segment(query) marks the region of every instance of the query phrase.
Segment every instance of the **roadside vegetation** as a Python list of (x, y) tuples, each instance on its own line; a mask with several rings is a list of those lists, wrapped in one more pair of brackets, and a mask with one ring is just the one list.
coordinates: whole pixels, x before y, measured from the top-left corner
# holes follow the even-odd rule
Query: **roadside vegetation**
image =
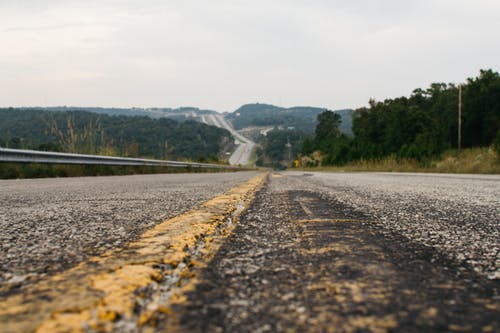
[(370, 100), (369, 107), (354, 110), (352, 126), (353, 138), (344, 134), (338, 129), (342, 119), (334, 112), (328, 111), (319, 114), (315, 134), (304, 139), (297, 157), (300, 167), (315, 167), (332, 169), (370, 171), (408, 171), (500, 173), (500, 75), (492, 70), (481, 70), (478, 77), (468, 79), (462, 87), (463, 101), (461, 150), (456, 150), (458, 143), (458, 101), (459, 87), (454, 84), (434, 83), (427, 90), (416, 89), (410, 97), (401, 97), (380, 102)]
[[(234, 141), (228, 131), (215, 127), (192, 121), (178, 122), (168, 119), (154, 119), (144, 116), (131, 116), (98, 114), (84, 111), (51, 111), (31, 109), (10, 109), (0, 109), (0, 146), (8, 148), (41, 150), (46, 151), (102, 155), (109, 156), (134, 157), (223, 164), (226, 150)], [(23, 178), (58, 177), (114, 175), (157, 173), (190, 172), (203, 172), (213, 170), (190, 168), (72, 165), (23, 164), (0, 163), (0, 179)]]
[(469, 148), (467, 149), (446, 151), (438, 157), (433, 158), (426, 161), (418, 161), (414, 159), (398, 158), (392, 155), (379, 160), (373, 159), (368, 160), (362, 159), (341, 165), (322, 166), (312, 167), (299, 167), (298, 169), (305, 171), (328, 171), (347, 172), (351, 171), (358, 172), (369, 171), (392, 172), (418, 172), (441, 173), (466, 173), (489, 174), (500, 174), (500, 155), (492, 148)]
[(163, 167), (139, 166), (106, 166), (86, 165), (42, 164), (14, 163), (0, 163), (0, 179), (14, 179), (37, 178), (62, 177), (106, 176), (119, 175), (146, 174), (174, 173), (191, 172), (201, 173), (208, 172), (223, 172), (231, 171), (231, 169), (217, 169), (199, 168)]
[(98, 114), (84, 111), (50, 111), (31, 109), (10, 109), (0, 109), (0, 146), (8, 148), (30, 149), (73, 153), (94, 154), (111, 156), (136, 157), (190, 161), (218, 161), (223, 154), (224, 148), (234, 141), (227, 130), (192, 121), (178, 122), (167, 118), (155, 119), (144, 116), (131, 116)]
[(275, 129), (268, 132), (266, 136), (261, 136), (258, 140), (259, 145), (256, 151), (256, 165), (260, 167), (268, 167), (276, 169), (284, 169), (291, 166), (293, 159), (300, 151), (302, 141), (308, 136), (304, 132), (297, 130), (281, 130)]
[[(230, 120), (234, 128), (238, 130), (250, 127), (274, 127), (283, 130), (298, 130), (309, 134), (313, 133), (317, 123), (316, 116), (326, 110), (324, 108), (312, 107), (308, 106), (285, 108), (267, 104), (255, 103), (257, 104), (247, 104), (242, 106), (235, 111), (226, 115), (226, 119)], [(335, 112), (341, 116), (342, 122), (340, 130), (347, 134), (351, 134), (351, 119), (352, 109), (335, 110)]]

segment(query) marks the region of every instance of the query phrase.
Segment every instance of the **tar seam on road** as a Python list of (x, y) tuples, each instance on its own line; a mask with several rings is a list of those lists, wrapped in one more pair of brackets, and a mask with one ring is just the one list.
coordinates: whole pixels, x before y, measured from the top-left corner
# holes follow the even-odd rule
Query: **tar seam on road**
[(159, 312), (170, 313), (169, 304), (183, 302), (183, 291), (194, 287), (198, 268), (204, 266), (217, 250), (222, 240), (230, 234), (240, 211), (249, 205), (258, 189), (263, 185), (267, 174), (260, 174), (243, 184), (230, 190), (225, 194), (207, 201), (199, 208), (168, 220), (145, 232), (140, 239), (129, 244), (126, 248), (108, 252), (101, 256), (93, 258), (67, 271), (49, 278), (29, 287), (24, 293), (12, 295), (4, 300), (0, 307), (0, 320), (3, 332), (81, 332), (89, 330), (104, 332), (129, 329), (133, 326), (144, 326), (144, 330), (153, 329), (155, 316)]
[[(443, 257), (432, 249), (412, 243), (397, 234), (384, 234), (373, 216), (339, 200), (337, 196), (330, 196), (313, 190), (301, 190), (309, 180), (290, 189), (291, 176), (272, 177), (243, 216), (240, 223), (221, 247), (211, 263), (198, 277), (199, 282), (194, 290), (186, 292), (187, 301), (172, 307), (184, 332), (332, 332), (354, 333), (359, 332), (498, 332), (498, 302), (495, 283)], [(160, 318), (158, 328), (168, 330), (169, 317)]]

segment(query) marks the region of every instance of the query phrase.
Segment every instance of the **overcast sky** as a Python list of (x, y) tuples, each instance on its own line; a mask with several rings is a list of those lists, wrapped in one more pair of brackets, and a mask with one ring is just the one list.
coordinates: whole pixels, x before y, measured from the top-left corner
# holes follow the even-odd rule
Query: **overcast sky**
[(45, 106), (50, 105), (140, 107), (159, 106), (194, 106), (231, 112), (244, 103), (263, 102), (284, 106), (309, 105), (334, 109), (363, 107), (371, 96), (377, 100), (410, 94), (415, 87), (426, 87), (432, 82), (461, 82), (467, 77), (476, 76), (481, 68), (500, 69), (500, 0), (257, 0), (14, 0), (0, 0), (0, 106)]

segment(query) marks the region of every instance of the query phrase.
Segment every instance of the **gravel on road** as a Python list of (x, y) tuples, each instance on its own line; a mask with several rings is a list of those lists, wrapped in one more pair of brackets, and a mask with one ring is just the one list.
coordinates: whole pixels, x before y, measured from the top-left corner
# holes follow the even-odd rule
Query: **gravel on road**
[(140, 175), (128, 176), (69, 178), (21, 180), (0, 180), (0, 285), (0, 294), (22, 286), (38, 279), (73, 266), (91, 256), (103, 254), (106, 250), (120, 248), (146, 230), (167, 219), (189, 210), (201, 203), (255, 176), (257, 172), (239, 172), (233, 173)]
[(452, 259), (471, 266), (475, 271), (492, 279), (500, 279), (500, 176), (492, 175), (473, 175), (397, 173), (318, 173), (286, 172), (287, 181), (282, 184), (288, 189), (315, 191), (331, 197), (372, 216), (373, 223), (379, 225), (384, 232), (395, 232), (416, 243), (433, 248)]
[[(498, 232), (498, 218), (497, 205), (492, 206), (498, 182), (488, 179), (447, 178), (422, 176), (369, 174), (323, 174), (284, 173), (274, 175), (241, 219), (233, 234), (223, 245), (213, 260), (199, 275), (197, 288), (186, 292), (186, 301), (174, 306), (174, 316), (164, 316), (158, 323), (158, 332), (167, 327), (172, 318), (177, 318), (182, 331), (197, 332), (382, 332), (498, 332), (500, 310), (499, 281), (477, 267), (495, 271), (499, 267), (488, 256), (483, 260), (473, 251), (476, 264), (456, 258), (464, 242), (462, 227), (471, 233), (470, 237), (484, 237), (474, 242), (474, 248), (482, 248), (486, 254), (497, 240), (486, 233)], [(479, 219), (470, 222), (463, 210), (480, 215)], [(436, 232), (447, 247), (439, 247), (433, 236)], [(425, 227), (428, 233), (423, 235), (418, 232)], [(483, 194), (485, 202), (479, 199)]]
[[(495, 332), (500, 330), (500, 258), (500, 176), (362, 173), (320, 173), (284, 172), (273, 174), (220, 248), (206, 263), (193, 252), (193, 260), (183, 263), (187, 270), (182, 276), (186, 289), (172, 301), (159, 287), (157, 310), (146, 325), (154, 331), (164, 331), (171, 327), (194, 332), (389, 332), (394, 331), (417, 332)], [(2, 273), (0, 287), (10, 294), (16, 284), (22, 288), (32, 280), (76, 264), (90, 255), (101, 254), (110, 247), (116, 249), (164, 219), (178, 214), (254, 176), (255, 172), (233, 174), (142, 176), (1, 182), (0, 233), (2, 248)], [(141, 331), (141, 326), (135, 323), (131, 332)], [(170, 283), (168, 277), (158, 283)]]

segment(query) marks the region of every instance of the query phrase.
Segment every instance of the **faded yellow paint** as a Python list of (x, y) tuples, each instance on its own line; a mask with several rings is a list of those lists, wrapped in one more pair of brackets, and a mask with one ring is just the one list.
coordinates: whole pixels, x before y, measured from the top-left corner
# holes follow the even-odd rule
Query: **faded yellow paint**
[(56, 313), (58, 312), (52, 314), (49, 320), (44, 321), (41, 325), (37, 330), (37, 332), (83, 332), (84, 328), (83, 322), (91, 320), (90, 313), (86, 313), (85, 316), (81, 313)]
[(157, 264), (168, 264), (174, 271), (182, 261), (188, 264), (178, 270), (181, 280), (178, 284), (180, 288), (173, 290), (171, 301), (177, 303), (185, 300), (184, 293), (195, 288), (197, 275), (191, 270), (203, 267), (203, 261), (191, 261), (189, 251), (203, 240), (205, 247), (201, 252), (203, 258), (208, 258), (213, 255), (224, 238), (229, 235), (234, 225), (222, 230), (218, 236), (214, 236), (228, 215), (236, 211), (241, 204), (248, 206), (257, 190), (263, 183), (267, 175), (260, 174), (249, 181), (203, 204), (197, 209), (166, 221), (145, 232), (140, 239), (119, 250), (106, 252), (104, 255), (92, 258), (67, 271), (42, 281), (29, 287), (21, 294), (14, 295), (5, 299), (0, 306), (0, 318), (3, 333), (31, 332), (35, 331), (39, 333), (54, 332), (83, 332), (90, 329), (102, 332), (109, 332), (114, 330), (113, 322), (118, 319), (134, 320), (138, 325), (149, 323), (156, 312), (169, 313), (168, 307), (158, 305), (154, 308), (146, 311), (136, 318), (133, 313), (137, 300), (146, 296), (138, 291), (161, 280), (166, 272), (159, 269)]
[(308, 202), (310, 202), (310, 199), (306, 198), (298, 198), (297, 201), (301, 207), (304, 212), (308, 215), (308, 217), (312, 219), (314, 215), (314, 214), (309, 208), (307, 205)]
[(436, 317), (438, 313), (438, 309), (434, 307), (431, 307), (427, 309), (423, 311), (422, 311), (420, 315), (424, 318), (428, 319), (429, 318), (434, 318)]
[(448, 283), (446, 284), (437, 284), (433, 286), (434, 288), (450, 290), (465, 290), (465, 287), (460, 285), (456, 283)]
[[(398, 324), (394, 315), (388, 315), (383, 317), (369, 316), (363, 316), (349, 317), (346, 324), (347, 328), (351, 328), (354, 333), (360, 329), (367, 330), (376, 333), (386, 333), (389, 329), (396, 328)], [(347, 332), (352, 331), (350, 330), (346, 330)]]
[(337, 243), (333, 243), (326, 247), (316, 248), (306, 249), (302, 249), (300, 250), (302, 255), (319, 255), (334, 251), (337, 252), (346, 253), (350, 253), (352, 248), (348, 245), (341, 244)]
[(482, 331), (483, 333), (487, 333), (494, 332), (494, 327), (491, 325), (486, 326), (482, 327)]
[(448, 325), (448, 329), (449, 331), (460, 332), (468, 332), (472, 331), (472, 326), (470, 325), (466, 325), (462, 326), (454, 324), (450, 324)]
[[(382, 317), (356, 314), (345, 316), (338, 315), (335, 304), (341, 309), (344, 304), (356, 304), (361, 310), (366, 310), (365, 304), (372, 303), (383, 305), (389, 304), (393, 291), (390, 287), (376, 279), (370, 279), (370, 277), (378, 277), (392, 273), (392, 268), (382, 261), (375, 264), (358, 263), (351, 261), (352, 255), (360, 252), (365, 252), (372, 256), (383, 259), (384, 255), (381, 248), (373, 244), (365, 244), (356, 233), (344, 230), (340, 231), (332, 225), (338, 223), (359, 223), (364, 221), (357, 219), (346, 218), (342, 219), (328, 218), (320, 218), (312, 212), (308, 198), (298, 198), (296, 201), (309, 218), (292, 221), (293, 226), (301, 254), (307, 262), (309, 256), (324, 255), (335, 258), (335, 260), (310, 266), (306, 273), (306, 280), (310, 282), (306, 289), (321, 305), (314, 306), (312, 312), (308, 314), (306, 327), (305, 331), (309, 331), (308, 327), (319, 327), (326, 332), (352, 332), (365, 331), (385, 333), (398, 326), (395, 315), (391, 315)], [(346, 278), (339, 277), (335, 274), (322, 275), (326, 272), (342, 271), (347, 266), (354, 272), (358, 271), (364, 274)], [(323, 304), (325, 298), (333, 300), (332, 304)], [(325, 242), (331, 234), (335, 241)], [(324, 327), (324, 323), (329, 323), (328, 327)], [(299, 316), (298, 322), (302, 323)]]
[(298, 220), (299, 223), (344, 223), (359, 222), (363, 222), (362, 220), (356, 219), (301, 219), (303, 220)]
[(499, 304), (497, 303), (495, 303), (488, 299), (478, 298), (477, 298), (472, 301), (475, 303), (484, 306), (485, 308), (489, 310), (498, 311), (499, 309)]

